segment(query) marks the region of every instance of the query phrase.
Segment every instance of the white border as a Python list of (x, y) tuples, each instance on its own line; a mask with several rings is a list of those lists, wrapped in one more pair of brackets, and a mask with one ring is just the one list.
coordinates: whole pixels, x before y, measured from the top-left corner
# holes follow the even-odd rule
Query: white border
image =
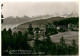
[(3, 2), (70, 2), (74, 1), (74, 2), (78, 1), (79, 3), (79, 0), (0, 0)]
[[(80, 44), (80, 18), (79, 19), (79, 40), (78, 40)], [(80, 2), (79, 4), (79, 18), (80, 16)], [(79, 56), (80, 54), (80, 45), (79, 46)]]
[[(1, 5), (2, 2), (79, 2), (79, 0), (0, 0), (1, 3), (0, 4)], [(0, 37), (0, 56), (1, 56), (1, 37)], [(0, 36), (1, 36), (1, 19), (0, 19)], [(80, 30), (80, 20), (79, 20), (79, 30)], [(79, 38), (79, 43), (80, 43), (80, 38)], [(80, 50), (80, 45), (79, 45), (79, 50)], [(80, 10), (80, 6), (79, 6), (79, 10)], [(80, 35), (80, 31), (79, 31), (79, 35)], [(80, 55), (80, 51), (79, 51), (79, 55)], [(1, 16), (1, 13), (0, 13)], [(0, 7), (1, 8), (1, 6)], [(1, 10), (0, 11), (1, 12)], [(80, 13), (80, 11), (79, 12)], [(80, 14), (79, 15), (80, 16)], [(80, 5), (80, 4), (79, 5)], [(80, 37), (80, 36), (79, 36)]]

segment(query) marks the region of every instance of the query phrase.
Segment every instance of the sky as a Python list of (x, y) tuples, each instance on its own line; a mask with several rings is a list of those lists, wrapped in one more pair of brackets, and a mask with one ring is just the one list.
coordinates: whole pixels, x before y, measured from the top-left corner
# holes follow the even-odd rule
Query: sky
[(2, 13), (5, 18), (10, 16), (17, 17), (15, 16), (23, 17), (25, 15), (30, 17), (34, 16), (43, 15), (48, 15), (46, 14), (50, 15), (54, 15), (57, 14), (58, 15), (62, 15), (68, 13), (66, 14), (70, 13), (75, 12), (73, 13), (78, 13), (78, 8), (79, 10), (78, 5), (79, 5), (78, 2), (4, 2), (3, 5), (2, 9)]

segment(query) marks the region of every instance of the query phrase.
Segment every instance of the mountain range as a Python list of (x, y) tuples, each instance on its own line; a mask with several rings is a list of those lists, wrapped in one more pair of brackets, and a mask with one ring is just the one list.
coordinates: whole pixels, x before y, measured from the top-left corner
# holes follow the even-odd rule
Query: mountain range
[(74, 17), (78, 17), (78, 14), (76, 13), (72, 13), (74, 12), (71, 13), (58, 16), (50, 15), (41, 15), (29, 17), (28, 16), (18, 17), (19, 16), (13, 17), (11, 16), (4, 19), (4, 21), (2, 25), (11, 24), (20, 24), (28, 22), (37, 20), (50, 18), (53, 17), (67, 17), (65, 18)]
[(78, 16), (77, 13), (72, 13), (68, 14), (65, 14), (61, 16), (47, 15), (42, 15), (29, 17), (28, 16), (18, 17), (19, 16), (14, 17), (10, 16), (11, 17), (4, 18), (4, 20), (2, 24), (2, 29), (7, 28), (14, 28), (20, 25), (26, 24), (30, 24), (28, 23), (30, 22), (35, 25), (35, 24), (40, 25), (38, 24), (42, 24), (42, 25), (47, 23), (50, 22), (54, 21), (55, 20), (61, 20), (59, 19), (63, 18), (67, 17), (65, 18), (73, 17), (77, 17)]

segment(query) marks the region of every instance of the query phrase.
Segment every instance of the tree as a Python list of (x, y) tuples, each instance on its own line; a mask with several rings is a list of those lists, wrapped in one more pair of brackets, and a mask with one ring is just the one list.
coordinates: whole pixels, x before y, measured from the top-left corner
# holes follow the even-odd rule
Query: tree
[(78, 47), (75, 40), (73, 38), (72, 43), (72, 47), (71, 45), (72, 49), (72, 54), (77, 54), (78, 48)]
[(60, 43), (63, 47), (65, 44), (65, 38), (64, 40), (63, 35), (60, 40)]
[(12, 35), (12, 31), (10, 27), (8, 30), (8, 34), (11, 35)]
[(46, 30), (45, 35), (53, 35), (58, 33), (56, 28), (55, 27), (54, 28), (52, 24), (48, 23), (45, 27)]
[(28, 34), (34, 35), (33, 34), (33, 28), (31, 23), (30, 22), (28, 30)]
[(7, 32), (5, 27), (2, 32), (0, 33), (2, 33), (1, 37), (2, 41), (2, 50), (8, 49), (7, 48), (7, 43), (6, 42), (7, 38), (6, 40), (7, 35), (6, 37)]
[(34, 49), (37, 54), (38, 54), (39, 48), (39, 41), (37, 37), (36, 38), (34, 41)]
[(21, 49), (26, 50), (30, 50), (31, 48), (27, 41), (28, 41), (28, 37), (27, 32), (25, 32), (22, 37), (21, 40)]
[(18, 32), (16, 40), (16, 49), (21, 49), (21, 45), (22, 33), (23, 32), (19, 31)]
[(16, 46), (14, 45), (17, 45), (17, 41), (16, 43), (17, 39), (17, 35), (19, 35), (15, 32), (14, 31), (13, 35), (12, 39), (13, 37), (12, 41), (12, 45), (13, 49), (16, 49)]
[(60, 54), (62, 55), (66, 53), (65, 51), (66, 47), (65, 38), (64, 40), (63, 35), (60, 40), (60, 47), (61, 53)]
[(44, 48), (48, 51), (46, 51), (47, 55), (50, 51), (49, 51), (51, 47), (52, 43), (51, 39), (50, 39), (49, 35), (47, 35), (45, 40), (45, 44), (46, 48)]

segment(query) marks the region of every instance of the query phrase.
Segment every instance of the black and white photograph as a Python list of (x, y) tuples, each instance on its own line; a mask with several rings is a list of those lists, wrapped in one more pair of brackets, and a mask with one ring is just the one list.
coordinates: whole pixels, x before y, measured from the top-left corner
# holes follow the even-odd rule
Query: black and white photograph
[(26, 56), (50, 56), (48, 55), (54, 56), (65, 55), (78, 56), (79, 54), (79, 2), (75, 1), (77, 2), (2, 2), (1, 5), (1, 55), (4, 56), (12, 56), (10, 55), (19, 56), (21, 55)]

